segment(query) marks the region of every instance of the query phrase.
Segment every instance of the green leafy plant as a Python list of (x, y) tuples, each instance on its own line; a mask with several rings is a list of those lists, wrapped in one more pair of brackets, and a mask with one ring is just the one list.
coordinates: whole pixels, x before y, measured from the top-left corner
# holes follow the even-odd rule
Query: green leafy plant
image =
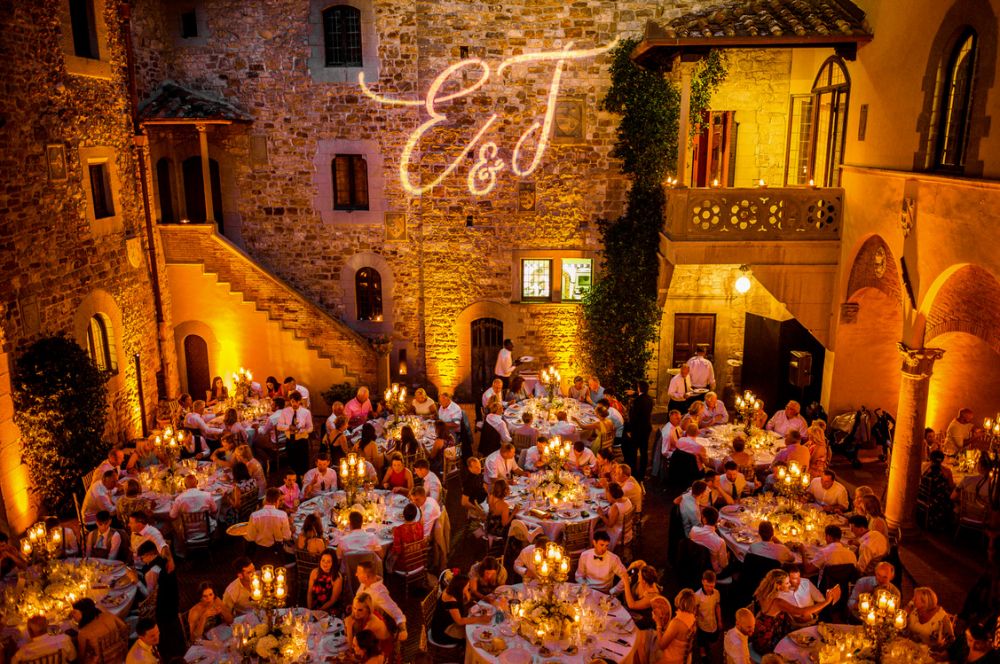
[(355, 397), (357, 386), (347, 382), (338, 384), (334, 384), (327, 390), (322, 393), (322, 397), (328, 406), (332, 406), (333, 403), (339, 401), (345, 404)]
[[(616, 144), (611, 154), (622, 161), (622, 171), (633, 179), (625, 214), (616, 220), (598, 220), (604, 246), (600, 278), (583, 299), (583, 345), (591, 370), (600, 376), (604, 384), (621, 391), (645, 377), (657, 337), (660, 312), (657, 303), (658, 249), (666, 199), (663, 184), (669, 172), (676, 168), (681, 94), (677, 87), (660, 74), (638, 67), (629, 57), (639, 39), (623, 40), (612, 53), (611, 85), (603, 102), (604, 109), (620, 115)], [(724, 56), (713, 51), (698, 66), (692, 77), (690, 117), (697, 120), (709, 104), (712, 93), (726, 77)]]
[(73, 489), (79, 486), (79, 477), (93, 469), (106, 455), (111, 444), (103, 439), (108, 409), (107, 374), (97, 368), (85, 351), (76, 343), (64, 336), (43, 338), (30, 346), (16, 361), (13, 394), (15, 410), (14, 419), (21, 433), (23, 461), (29, 469), (33, 490), (46, 510), (62, 514), (71, 512)]

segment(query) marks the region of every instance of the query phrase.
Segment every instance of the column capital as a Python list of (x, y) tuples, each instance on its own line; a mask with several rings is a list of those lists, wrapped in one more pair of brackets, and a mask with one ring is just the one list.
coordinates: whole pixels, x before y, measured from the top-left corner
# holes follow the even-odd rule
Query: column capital
[(934, 362), (943, 357), (945, 350), (938, 348), (912, 348), (902, 342), (897, 342), (897, 349), (903, 357), (902, 372), (906, 375), (914, 377), (927, 378), (931, 375)]
[(195, 124), (195, 127), (198, 132), (204, 134), (207, 130), (207, 125), (208, 124), (199, 122)]

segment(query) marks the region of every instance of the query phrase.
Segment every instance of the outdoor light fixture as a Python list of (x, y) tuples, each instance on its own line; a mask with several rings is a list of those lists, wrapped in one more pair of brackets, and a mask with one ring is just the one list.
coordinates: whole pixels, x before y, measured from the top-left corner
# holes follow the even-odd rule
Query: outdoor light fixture
[(749, 266), (744, 264), (739, 269), (741, 274), (736, 280), (734, 284), (734, 288), (738, 294), (745, 294), (750, 290), (752, 283), (749, 276), (750, 272)]

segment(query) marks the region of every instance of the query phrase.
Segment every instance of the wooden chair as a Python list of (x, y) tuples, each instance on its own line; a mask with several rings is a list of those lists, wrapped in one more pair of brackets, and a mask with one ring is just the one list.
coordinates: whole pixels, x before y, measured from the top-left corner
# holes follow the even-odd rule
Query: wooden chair
[(83, 491), (85, 497), (92, 484), (96, 469), (86, 473), (82, 476), (81, 481), (83, 485)]
[(516, 433), (512, 433), (512, 442), (518, 452), (522, 452), (535, 446), (535, 439), (528, 435)]
[(404, 582), (404, 597), (408, 597), (409, 587), (414, 584), (426, 586), (428, 552), (430, 548), (430, 537), (426, 537), (419, 541), (405, 544), (402, 554), (396, 562), (396, 568), (392, 571), (392, 575), (402, 577)]
[(563, 546), (566, 554), (570, 556), (570, 568), (571, 572), (575, 572), (580, 556), (586, 549), (590, 548), (590, 522), (568, 523), (562, 532)]
[(976, 496), (970, 496), (969, 492), (959, 490), (959, 500), (955, 534), (956, 538), (963, 527), (985, 535), (990, 517), (990, 508), (988, 503), (984, 504), (976, 500)]
[(184, 641), (184, 650), (188, 649), (192, 643), (189, 618), (190, 610), (179, 613), (178, 618), (180, 622), (182, 634)]
[(377, 576), (383, 576), (383, 572), (382, 559), (376, 554), (372, 552), (359, 552), (357, 553), (348, 553), (344, 555), (344, 565), (347, 571), (344, 580), (344, 584), (347, 591), (347, 597), (354, 597), (357, 590), (355, 586), (357, 565), (362, 561), (371, 561), (375, 567), (375, 572)]
[(464, 644), (442, 644), (435, 641), (431, 629), (432, 622), (440, 595), (439, 589), (434, 587), (421, 602), (421, 615), (423, 624), (421, 629), (420, 650), (430, 656), (432, 662), (450, 662), (454, 663), (461, 662), (463, 658)]
[(210, 560), (214, 561), (211, 550), (212, 538), (212, 531), (210, 518), (207, 511), (197, 511), (193, 512), (182, 512), (180, 518), (185, 557), (194, 551), (201, 550), (208, 551)]
[(61, 650), (48, 654), (32, 659), (20, 659), (21, 664), (64, 664), (65, 660), (64, 659), (63, 651)]
[(623, 555), (623, 559), (626, 563), (630, 562), (635, 553), (637, 524), (638, 520), (636, 511), (633, 510), (626, 514), (623, 520), (623, 525), (620, 544), (620, 549)]
[(295, 554), (296, 576), (297, 595), (301, 606), (306, 606), (307, 602), (308, 583), (312, 570), (318, 566), (321, 554), (312, 554), (304, 550), (296, 549)]
[(239, 506), (237, 510), (239, 522), (245, 522), (249, 521), (250, 515), (256, 510), (259, 501), (258, 494), (252, 491), (247, 491), (242, 493)]
[(128, 630), (127, 629), (118, 633), (106, 635), (98, 640), (97, 647), (98, 660), (99, 664), (121, 664), (125, 661), (128, 650)]

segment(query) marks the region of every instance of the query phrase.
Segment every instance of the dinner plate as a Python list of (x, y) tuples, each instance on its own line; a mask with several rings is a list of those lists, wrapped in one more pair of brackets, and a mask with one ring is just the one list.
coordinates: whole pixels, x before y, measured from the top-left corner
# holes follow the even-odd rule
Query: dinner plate
[(479, 627), (475, 632), (475, 639), (479, 641), (492, 641), (492, 639), (498, 635), (496, 631), (491, 627)]
[(506, 651), (499, 656), (499, 661), (503, 664), (531, 664), (533, 660), (533, 654), (524, 648), (514, 648)]
[(558, 513), (559, 516), (565, 518), (570, 519), (578, 517), (580, 514), (579, 510), (569, 509), (559, 510)]
[(319, 654), (324, 657), (334, 656), (345, 649), (347, 644), (345, 635), (328, 635), (321, 640), (319, 646)]
[(738, 514), (743, 512), (744, 510), (743, 506), (739, 505), (727, 505), (720, 508), (720, 513), (725, 514)]
[(470, 609), (470, 615), (477, 616), (485, 615), (486, 616), (491, 617), (495, 614), (496, 610), (494, 606), (487, 604), (477, 604)]

